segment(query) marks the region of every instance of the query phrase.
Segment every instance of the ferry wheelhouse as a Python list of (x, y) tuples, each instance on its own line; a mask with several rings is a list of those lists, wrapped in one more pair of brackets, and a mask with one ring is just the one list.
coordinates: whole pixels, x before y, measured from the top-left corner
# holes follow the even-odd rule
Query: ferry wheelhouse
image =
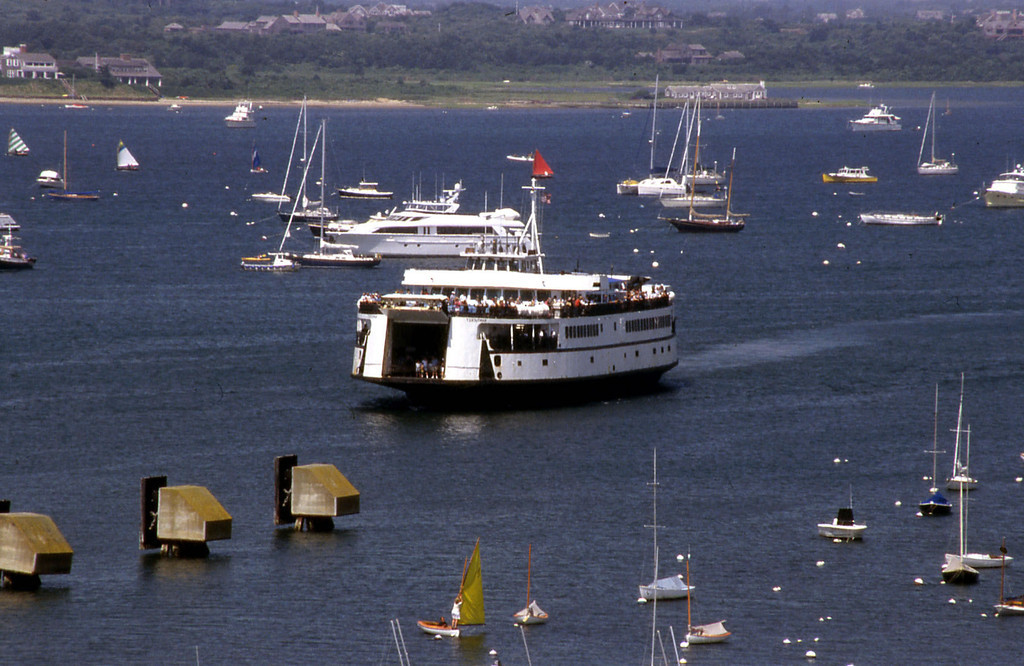
[(537, 218), (538, 179), (552, 175), (542, 157), (535, 153), (534, 175), (530, 185), (531, 213), (523, 232), (513, 239), (494, 238), (463, 254), (468, 264), (463, 270), (406, 269), (401, 290), (388, 294), (364, 294), (358, 305), (357, 336), (352, 369), (352, 377), (405, 391), (414, 401), (440, 403), (451, 406), (549, 401), (568, 402), (620, 394), (656, 384), (661, 375), (677, 364), (674, 294), (669, 287), (639, 276), (580, 273), (544, 273)]

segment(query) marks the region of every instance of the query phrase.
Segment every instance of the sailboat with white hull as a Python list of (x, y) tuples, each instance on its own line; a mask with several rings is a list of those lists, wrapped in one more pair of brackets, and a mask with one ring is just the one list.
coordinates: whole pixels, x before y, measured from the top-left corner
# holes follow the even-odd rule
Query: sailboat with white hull
[[(953, 175), (958, 173), (958, 167), (953, 160), (954, 155), (948, 160), (935, 156), (935, 137), (936, 133), (935, 124), (936, 120), (935, 105), (935, 94), (933, 91), (927, 117), (922, 136), (922, 140), (917, 163), (917, 172), (922, 175)], [(930, 149), (930, 157), (926, 162), (923, 158), (925, 145), (930, 133), (931, 140)]]
[[(724, 627), (724, 620), (698, 625), (692, 624), (691, 614), (692, 594), (687, 599), (687, 631), (685, 641), (686, 645), (720, 643), (726, 641), (732, 634)], [(690, 585), (689, 563), (690, 557), (687, 553), (686, 564), (686, 584)]]
[(657, 490), (659, 486), (657, 478), (657, 453), (655, 449), (654, 456), (653, 479), (651, 483), (652, 491), (652, 508), (653, 520), (652, 524), (647, 526), (651, 528), (653, 533), (654, 557), (654, 580), (648, 584), (640, 584), (639, 589), (640, 596), (638, 601), (650, 601), (655, 599), (662, 600), (687, 598), (692, 588), (683, 579), (680, 574), (658, 578), (658, 546), (657, 533), (661, 526), (657, 522)]
[[(970, 491), (977, 487), (977, 480), (970, 476), (969, 470), (970, 426), (965, 432), (962, 428), (963, 394), (964, 378), (962, 373), (954, 453), (954, 460), (952, 474), (947, 481), (947, 489)], [(964, 452), (965, 459), (961, 461), (961, 433), (966, 433)]]
[(116, 170), (121, 171), (137, 171), (141, 165), (123, 142), (119, 141), (116, 157)]
[(532, 559), (532, 543), (528, 549), (527, 587), (526, 606), (522, 609), (513, 615), (514, 623), (522, 625), (529, 625), (546, 623), (549, 618), (548, 613), (542, 610), (534, 599), (530, 595), (530, 579)]

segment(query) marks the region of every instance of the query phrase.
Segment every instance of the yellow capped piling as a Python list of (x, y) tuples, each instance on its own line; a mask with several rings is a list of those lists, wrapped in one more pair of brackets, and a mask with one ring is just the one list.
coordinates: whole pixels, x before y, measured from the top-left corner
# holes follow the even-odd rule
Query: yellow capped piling
[(165, 554), (180, 556), (205, 556), (209, 554), (208, 541), (231, 539), (232, 517), (205, 487), (192, 485), (166, 486), (166, 477), (150, 477), (142, 479), (142, 524), (140, 534), (140, 549), (160, 547)]
[(73, 551), (51, 518), (45, 515), (33, 513), (12, 513), (2, 512), (0, 516), (0, 585), (20, 589), (37, 589), (40, 585), (39, 575), (70, 574)]
[(360, 509), (360, 493), (333, 464), (319, 464), (297, 465), (297, 455), (279, 456), (275, 461), (275, 525), (294, 523), (297, 530), (328, 531), (334, 528), (333, 518), (358, 513)]

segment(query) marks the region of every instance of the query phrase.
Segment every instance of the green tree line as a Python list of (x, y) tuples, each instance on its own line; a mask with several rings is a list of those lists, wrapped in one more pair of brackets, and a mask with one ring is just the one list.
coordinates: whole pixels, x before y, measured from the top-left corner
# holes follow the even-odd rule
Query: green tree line
[[(832, 80), (1004, 82), (1024, 80), (1024, 42), (986, 40), (969, 17), (952, 21), (919, 21), (906, 17), (830, 23), (788, 22), (754, 14), (714, 18), (697, 12), (683, 17), (687, 27), (668, 30), (617, 30), (574, 27), (562, 21), (546, 26), (526, 26), (516, 19), (513, 8), (479, 3), (455, 3), (426, 16), (403, 19), (404, 31), (384, 31), (371, 19), (367, 32), (322, 33), (311, 35), (258, 35), (184, 31), (165, 34), (164, 27), (171, 22), (212, 27), (224, 20), (250, 20), (259, 15), (313, 10), (313, 6), (251, 2), (141, 2), (105, 0), (50, 0), (46, 3), (0, 0), (5, 20), (0, 26), (3, 45), (26, 43), (31, 51), (45, 51), (65, 62), (81, 56), (128, 53), (149, 59), (164, 75), (164, 94), (200, 97), (251, 94), (288, 97), (303, 92), (329, 98), (375, 96), (398, 92), (407, 97), (437, 93), (467, 81), (651, 81), (657, 73), (691, 81), (766, 79), (772, 81)], [(730, 49), (743, 53), (744, 59), (697, 64), (657, 64), (651, 54), (669, 45), (701, 43), (714, 56)], [(80, 77), (98, 76), (82, 71)]]

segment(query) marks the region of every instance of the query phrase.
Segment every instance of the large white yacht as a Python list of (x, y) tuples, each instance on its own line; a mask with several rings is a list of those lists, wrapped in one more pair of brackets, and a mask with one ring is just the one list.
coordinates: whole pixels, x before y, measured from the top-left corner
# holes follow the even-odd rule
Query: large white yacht
[(1012, 171), (1001, 174), (984, 193), (985, 206), (990, 207), (1024, 207), (1024, 166), (1017, 164)]
[(858, 131), (897, 131), (902, 129), (901, 118), (893, 114), (887, 106), (883, 104), (879, 104), (878, 106), (871, 109), (866, 115), (861, 118), (849, 121), (849, 126), (851, 130)]
[(412, 199), (386, 213), (373, 214), (366, 222), (329, 222), (323, 225), (310, 222), (309, 229), (316, 236), (323, 235), (324, 245), (329, 248), (332, 244), (354, 246), (363, 254), (375, 254), (385, 257), (458, 257), (463, 251), (474, 248), (485, 238), (517, 238), (525, 228), (518, 211), (505, 208), (473, 214), (459, 213), (459, 197), (464, 190), (460, 180), (453, 188), (443, 190), (442, 196), (435, 200)]
[(677, 364), (674, 294), (667, 285), (651, 283), (647, 277), (582, 273), (544, 273), (537, 216), (538, 179), (552, 175), (542, 157), (535, 153), (533, 177), (529, 186), (532, 212), (521, 234), (514, 238), (494, 238), (464, 254), (469, 265), (463, 270), (406, 269), (400, 290), (387, 294), (364, 294), (358, 304), (357, 336), (351, 376), (404, 391), (414, 400), (458, 408), (471, 404), (497, 407), (527, 403), (584, 400), (624, 393), (656, 384), (662, 374)]
[(232, 113), (224, 118), (225, 126), (232, 128), (251, 128), (256, 126), (256, 121), (253, 115), (253, 105), (251, 101), (246, 100), (238, 103)]

